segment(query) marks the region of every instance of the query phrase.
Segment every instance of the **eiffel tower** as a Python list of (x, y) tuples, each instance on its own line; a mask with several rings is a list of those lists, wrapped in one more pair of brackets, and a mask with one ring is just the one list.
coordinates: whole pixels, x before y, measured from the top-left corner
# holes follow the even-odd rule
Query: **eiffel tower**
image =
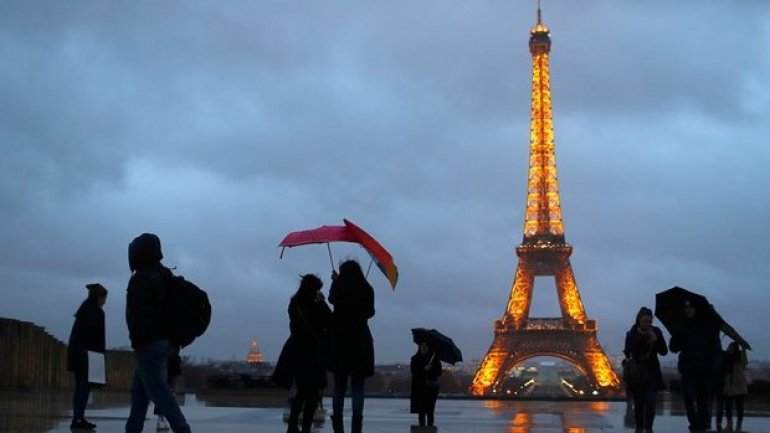
[[(536, 25), (530, 30), (529, 47), (532, 57), (532, 83), (529, 172), (523, 242), (515, 249), (519, 260), (504, 318), (494, 321), (494, 339), (473, 380), (470, 391), (475, 395), (493, 395), (501, 390), (505, 380), (516, 365), (532, 357), (541, 356), (558, 357), (575, 365), (597, 391), (607, 395), (618, 391), (619, 381), (598, 341), (596, 322), (587, 318), (569, 260), (573, 248), (565, 240), (560, 203), (556, 164), (548, 61), (551, 44), (549, 28), (542, 23), (541, 11), (538, 4)], [(535, 276), (552, 276), (555, 280), (561, 313), (559, 318), (530, 318), (530, 310)]]

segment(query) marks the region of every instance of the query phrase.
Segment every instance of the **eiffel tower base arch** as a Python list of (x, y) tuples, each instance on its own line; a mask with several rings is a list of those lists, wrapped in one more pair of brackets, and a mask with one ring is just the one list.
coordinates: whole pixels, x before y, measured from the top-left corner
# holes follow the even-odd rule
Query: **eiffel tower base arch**
[(541, 356), (550, 356), (559, 358), (573, 364), (588, 380), (591, 386), (604, 396), (619, 394), (618, 380), (597, 338), (594, 321), (589, 320), (585, 325), (571, 323), (564, 319), (530, 319), (517, 328), (498, 320), (495, 324), (495, 334), (493, 342), (478, 371), (470, 391), (475, 395), (494, 395), (498, 392), (502, 392), (502, 385), (515, 367), (530, 358)]

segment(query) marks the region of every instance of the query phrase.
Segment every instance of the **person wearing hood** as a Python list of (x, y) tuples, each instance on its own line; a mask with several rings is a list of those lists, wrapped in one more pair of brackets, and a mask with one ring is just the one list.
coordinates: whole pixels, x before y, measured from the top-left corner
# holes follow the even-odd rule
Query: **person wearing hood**
[(131, 407), (125, 429), (125, 433), (141, 433), (151, 400), (168, 421), (174, 433), (189, 433), (191, 430), (167, 382), (167, 362), (175, 355), (175, 349), (169, 341), (171, 325), (169, 321), (169, 292), (173, 274), (169, 269), (161, 264), (162, 255), (160, 239), (154, 234), (144, 233), (133, 240), (128, 247), (129, 265), (132, 275), (128, 283), (126, 307), (126, 320), (131, 344), (135, 357), (135, 370), (131, 387)]
[(105, 315), (102, 308), (106, 302), (107, 296), (107, 289), (100, 284), (96, 283), (86, 285), (88, 295), (75, 314), (75, 320), (71, 331), (67, 348), (67, 370), (74, 374), (75, 388), (73, 396), (73, 415), (71, 429), (94, 429), (96, 425), (86, 420), (85, 411), (89, 398), (91, 388), (88, 382), (88, 351), (104, 353), (106, 349), (105, 328)]
[(658, 355), (663, 356), (668, 355), (668, 349), (660, 328), (652, 325), (653, 319), (653, 310), (643, 306), (637, 313), (635, 323), (626, 334), (624, 353), (629, 361), (634, 363), (636, 371), (630, 373), (634, 377), (625, 377), (628, 389), (633, 397), (634, 415), (636, 432), (651, 432), (655, 415), (657, 392), (665, 389)]

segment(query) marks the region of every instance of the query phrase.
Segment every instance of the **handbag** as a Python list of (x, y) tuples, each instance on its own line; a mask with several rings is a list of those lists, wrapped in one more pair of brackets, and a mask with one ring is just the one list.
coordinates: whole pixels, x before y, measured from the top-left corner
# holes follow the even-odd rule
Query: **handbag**
[(633, 387), (637, 387), (646, 384), (650, 379), (650, 372), (645, 362), (649, 357), (652, 351), (652, 345), (650, 345), (648, 351), (642, 356), (638, 358), (633, 357), (626, 360), (623, 366), (624, 373), (623, 378), (628, 386)]

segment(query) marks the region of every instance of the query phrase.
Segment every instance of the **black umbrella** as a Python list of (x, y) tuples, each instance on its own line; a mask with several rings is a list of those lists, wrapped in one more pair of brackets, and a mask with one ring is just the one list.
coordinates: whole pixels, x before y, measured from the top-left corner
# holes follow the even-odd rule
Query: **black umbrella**
[(455, 344), (452, 339), (444, 335), (435, 329), (412, 328), (413, 340), (417, 344), (425, 342), (433, 350), (440, 360), (452, 364), (462, 361), (462, 354), (460, 350)]
[(677, 286), (656, 294), (655, 315), (673, 336), (681, 324), (685, 319), (685, 306), (687, 302), (694, 307), (699, 320), (714, 321), (721, 323), (722, 319), (709, 302), (705, 296), (692, 292)]

